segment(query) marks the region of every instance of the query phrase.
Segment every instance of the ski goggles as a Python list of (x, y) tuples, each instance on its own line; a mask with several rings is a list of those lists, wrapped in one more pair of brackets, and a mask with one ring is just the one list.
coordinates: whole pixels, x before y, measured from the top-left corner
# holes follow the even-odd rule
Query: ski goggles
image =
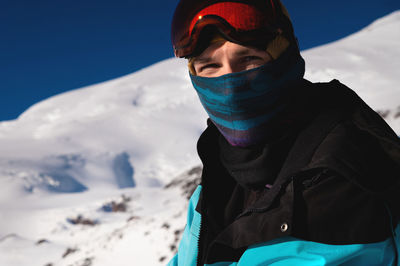
[(281, 6), (274, 0), (267, 0), (227, 1), (198, 1), (181, 0), (176, 9), (172, 23), (171, 35), (175, 57), (189, 57), (194, 54), (202, 31), (206, 28), (212, 26), (229, 41), (244, 44), (249, 44), (255, 41), (267, 43), (266, 42), (275, 38), (278, 33), (275, 21), (277, 16), (277, 6)]

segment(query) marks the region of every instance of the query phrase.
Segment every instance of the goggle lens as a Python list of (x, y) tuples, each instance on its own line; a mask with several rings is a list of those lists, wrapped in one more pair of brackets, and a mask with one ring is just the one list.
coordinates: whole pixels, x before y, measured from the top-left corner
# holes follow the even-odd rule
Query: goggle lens
[(260, 30), (266, 31), (267, 28), (272, 29), (269, 22), (275, 18), (268, 17), (254, 6), (238, 2), (218, 2), (202, 9), (189, 19), (187, 21), (174, 17), (172, 28), (172, 39), (174, 48), (174, 52), (177, 57), (185, 57), (191, 55), (195, 50), (200, 33), (204, 27), (211, 25), (217, 27), (219, 31), (232, 40), (240, 41), (241, 36), (246, 36), (241, 33), (250, 32)]
[(190, 24), (189, 30), (191, 35), (193, 29), (197, 22), (204, 18), (208, 16), (217, 16), (225, 20), (230, 25), (238, 31), (245, 31), (254, 30), (259, 28), (263, 25), (262, 14), (257, 10), (253, 7), (242, 3), (230, 2), (223, 2), (221, 3), (217, 3), (207, 7), (196, 14)]

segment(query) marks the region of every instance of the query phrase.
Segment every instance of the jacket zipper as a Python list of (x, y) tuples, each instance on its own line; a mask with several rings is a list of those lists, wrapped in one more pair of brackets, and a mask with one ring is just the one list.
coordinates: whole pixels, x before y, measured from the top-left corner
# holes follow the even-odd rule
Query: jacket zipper
[(199, 229), (199, 236), (197, 242), (197, 251), (198, 251), (196, 259), (196, 266), (201, 266), (201, 260), (200, 255), (202, 255), (200, 251), (201, 242), (200, 242), (201, 240), (203, 224), (203, 218), (201, 214)]
[(235, 221), (242, 217), (248, 215), (246, 214), (255, 213), (259, 213), (267, 211), (270, 208), (268, 207), (266, 208), (260, 208), (248, 209), (242, 213), (238, 215), (235, 219)]
[[(203, 241), (206, 228), (206, 223), (204, 223), (204, 219), (206, 218), (205, 203), (204, 198), (203, 196), (201, 200), (200, 217), (199, 232), (199, 236), (197, 242), (197, 249), (196, 266), (200, 266), (202, 265), (203, 255), (202, 243)], [(201, 192), (204, 193), (204, 190)]]

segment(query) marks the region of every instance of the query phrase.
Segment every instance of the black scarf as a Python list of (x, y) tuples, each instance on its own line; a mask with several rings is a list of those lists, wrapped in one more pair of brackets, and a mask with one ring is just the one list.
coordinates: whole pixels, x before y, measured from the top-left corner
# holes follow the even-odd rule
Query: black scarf
[(244, 147), (232, 146), (226, 141), (224, 137), (220, 136), (219, 140), (220, 152), (220, 158), (221, 162), (228, 172), (236, 181), (239, 184), (246, 189), (257, 190), (268, 188), (272, 186), (280, 170), (288, 152), (297, 135), (292, 131), (285, 134), (275, 141), (261, 145), (257, 145), (249, 147)]

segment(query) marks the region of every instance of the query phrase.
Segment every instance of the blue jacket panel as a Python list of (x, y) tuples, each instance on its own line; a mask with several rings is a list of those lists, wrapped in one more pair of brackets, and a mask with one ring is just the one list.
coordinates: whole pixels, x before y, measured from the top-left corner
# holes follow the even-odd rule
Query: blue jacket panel
[[(250, 246), (243, 254), (238, 262), (219, 262), (211, 265), (218, 266), (237, 265), (237, 266), (260, 265), (272, 265), (276, 266), (291, 265), (314, 266), (319, 265), (347, 265), (351, 266), (380, 265), (394, 265), (394, 261), (396, 252), (400, 252), (399, 248), (400, 238), (400, 226), (397, 226), (394, 234), (395, 245), (392, 238), (380, 242), (368, 244), (336, 245), (328, 245), (309, 241), (305, 241), (292, 237), (284, 237), (276, 239), (260, 244)], [(198, 241), (200, 232), (201, 216), (195, 209), (201, 192), (201, 186), (199, 186), (193, 194), (189, 203), (187, 222), (179, 247), (178, 252), (168, 265), (191, 266), (195, 266), (197, 262), (198, 246)]]
[(201, 216), (195, 209), (200, 196), (201, 186), (198, 186), (191, 197), (189, 202), (187, 218), (187, 223), (182, 236), (181, 241), (178, 248), (178, 253), (174, 257), (167, 265), (196, 265), (197, 261), (196, 261), (198, 253), (198, 243), (200, 232)]

